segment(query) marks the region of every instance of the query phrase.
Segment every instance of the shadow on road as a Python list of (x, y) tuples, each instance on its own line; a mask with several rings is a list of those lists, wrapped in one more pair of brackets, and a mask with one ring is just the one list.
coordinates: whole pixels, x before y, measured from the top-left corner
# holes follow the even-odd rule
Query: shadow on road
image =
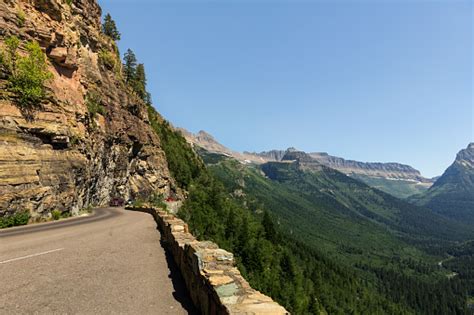
[[(197, 310), (192, 301), (189, 293), (186, 287), (185, 282), (180, 270), (175, 262), (171, 253), (163, 240), (160, 240), (160, 243), (165, 252), (166, 261), (170, 272), (168, 276), (171, 280), (174, 289), (173, 296), (177, 302), (178, 301), (187, 312), (192, 315), (198, 315), (202, 313)], [(154, 217), (151, 209), (140, 209), (124, 208), (127, 210), (132, 211), (136, 211), (148, 213)], [(156, 228), (159, 233), (160, 233), (158, 226)]]
[(174, 289), (173, 296), (182, 306), (189, 314), (197, 315), (200, 314), (194, 306), (191, 299), (183, 278), (180, 271), (173, 258), (171, 253), (166, 246), (163, 241), (160, 241), (161, 246), (164, 248), (165, 252), (166, 259), (168, 266), (170, 272), (168, 276), (172, 281), (173, 287)]

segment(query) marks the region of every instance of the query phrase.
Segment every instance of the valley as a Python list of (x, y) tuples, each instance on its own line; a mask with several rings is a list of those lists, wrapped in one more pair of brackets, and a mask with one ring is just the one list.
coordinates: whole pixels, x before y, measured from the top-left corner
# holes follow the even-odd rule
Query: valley
[[(472, 228), (444, 218), (427, 209), (411, 205), (382, 192), (373, 189), (343, 174), (314, 162), (311, 157), (301, 152), (294, 151), (283, 157), (281, 162), (269, 162), (259, 165), (242, 163), (228, 156), (200, 150), (200, 153), (214, 175), (222, 181), (235, 200), (252, 212), (258, 214), (266, 211), (270, 212), (279, 229), (283, 234), (297, 239), (302, 243), (322, 253), (330, 259), (340, 262), (363, 278), (367, 278), (389, 296), (398, 296), (397, 301), (408, 304), (413, 308), (418, 292), (415, 288), (423, 288), (433, 294), (439, 294), (440, 301), (446, 301), (446, 295), (451, 285), (457, 286), (460, 281), (450, 266), (439, 267), (439, 260), (445, 261), (446, 251), (459, 241), (474, 237)], [(466, 305), (466, 299), (462, 299), (453, 292), (458, 305)], [(416, 313), (427, 312), (429, 306), (423, 305)], [(382, 289), (390, 283), (391, 290)], [(400, 292), (406, 292), (407, 296), (400, 296)], [(472, 286), (464, 282), (467, 288)]]

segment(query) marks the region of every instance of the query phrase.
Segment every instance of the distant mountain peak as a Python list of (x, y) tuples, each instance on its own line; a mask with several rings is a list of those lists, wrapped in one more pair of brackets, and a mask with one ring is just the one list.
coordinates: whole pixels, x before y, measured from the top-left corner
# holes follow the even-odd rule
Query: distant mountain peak
[(446, 216), (463, 222), (467, 222), (474, 225), (474, 143), (470, 143), (467, 148), (462, 150), (456, 155), (456, 159), (436, 181), (430, 189), (422, 195), (415, 198), (420, 204), (425, 205)]
[[(346, 160), (340, 157), (332, 156), (325, 152), (319, 152), (307, 153), (297, 149), (294, 147), (290, 147), (285, 150), (275, 150), (265, 151), (258, 153), (245, 151), (242, 153), (231, 150), (219, 143), (213, 136), (206, 132), (201, 130), (197, 134), (193, 134), (181, 128), (182, 133), (191, 144), (202, 148), (209, 152), (230, 156), (243, 163), (251, 163), (260, 164), (273, 161), (285, 161), (287, 162), (297, 160), (307, 165), (311, 164), (312, 168), (319, 169), (323, 166), (335, 169), (341, 172), (365, 182), (379, 189), (384, 190), (384, 184), (379, 181), (385, 181), (393, 186), (397, 181), (406, 186), (415, 187), (415, 190), (409, 189), (403, 197), (413, 192), (418, 193), (429, 188), (435, 180), (424, 178), (419, 171), (408, 165), (397, 163), (375, 163)], [(366, 176), (379, 182), (376, 185), (367, 181)]]
[(301, 160), (308, 161), (313, 160), (315, 161), (310, 155), (303, 151), (297, 150), (294, 148), (289, 148), (286, 152), (282, 159), (283, 161), (296, 160)]
[(474, 143), (470, 143), (467, 147), (467, 148), (460, 151), (459, 152), (456, 157), (455, 163), (461, 164), (471, 168), (474, 168)]
[(196, 136), (205, 138), (215, 140), (213, 136), (205, 131), (204, 130), (200, 130), (196, 135)]

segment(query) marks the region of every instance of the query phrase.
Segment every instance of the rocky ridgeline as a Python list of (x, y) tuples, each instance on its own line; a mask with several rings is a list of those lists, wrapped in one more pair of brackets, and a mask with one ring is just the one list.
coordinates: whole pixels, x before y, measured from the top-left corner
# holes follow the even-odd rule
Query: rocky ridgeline
[(332, 156), (326, 153), (309, 153), (310, 156), (322, 164), (335, 169), (349, 175), (353, 174), (402, 180), (410, 180), (425, 183), (432, 183), (432, 180), (422, 176), (419, 171), (408, 165), (397, 163), (363, 162), (348, 160), (338, 157)]
[[(430, 186), (434, 180), (423, 177), (419, 171), (408, 165), (396, 163), (361, 162), (352, 160), (348, 160), (325, 153), (314, 152), (307, 154), (312, 158), (314, 162), (337, 170), (348, 175), (360, 175), (379, 178), (384, 178), (396, 180), (404, 180), (422, 183)], [(294, 148), (290, 148), (286, 150), (275, 150), (265, 151), (258, 153), (245, 151), (242, 153), (231, 150), (221, 144), (209, 134), (204, 131), (200, 131), (195, 135), (183, 129), (180, 130), (190, 144), (200, 147), (210, 152), (231, 156), (236, 159), (244, 163), (253, 163), (260, 164), (270, 162), (281, 162), (288, 152), (298, 151)]]
[(455, 160), (452, 164), (434, 184), (427, 193), (434, 193), (436, 196), (437, 191), (443, 188), (443, 190), (454, 191), (463, 191), (467, 192), (469, 196), (468, 200), (474, 200), (474, 143), (470, 143), (467, 148), (460, 151), (457, 153)]
[[(397, 163), (363, 162), (351, 160), (347, 160), (339, 157), (333, 156), (323, 152), (314, 152), (306, 154), (314, 160), (322, 165), (332, 168), (349, 175), (360, 175), (401, 180), (409, 180), (424, 183), (431, 183), (434, 181), (422, 176), (419, 171), (408, 165)], [(274, 150), (257, 153), (252, 153), (269, 161), (281, 161), (289, 151), (290, 152), (295, 151), (294, 147), (287, 150)], [(253, 154), (247, 152), (245, 154)]]
[(180, 270), (194, 304), (203, 314), (257, 314), (278, 315), (289, 314), (284, 308), (267, 296), (252, 288), (236, 268), (233, 254), (219, 248), (215, 243), (207, 241), (198, 241), (193, 235), (189, 233), (187, 223), (169, 213), (156, 208), (146, 208), (130, 208), (134, 210), (147, 212), (153, 215), (161, 232), (162, 239)]
[[(76, 211), (90, 205), (104, 205), (114, 196), (130, 197), (157, 192), (166, 195), (174, 188), (164, 153), (160, 147), (160, 140), (149, 125), (146, 105), (125, 85), (121, 76), (121, 62), (115, 43), (101, 32), (101, 10), (95, 0), (36, 0), (28, 1), (4, 0), (0, 3), (0, 47), (4, 46), (6, 37), (15, 36), (20, 39), (20, 53), (24, 53), (24, 46), (29, 41), (37, 41), (48, 57), (48, 69), (54, 77), (47, 84), (47, 98), (27, 116), (4, 88), (6, 84), (6, 74), (0, 74), (0, 168), (0, 215), (18, 210), (28, 209), (34, 218), (44, 216), (54, 209)], [(103, 110), (92, 115), (86, 101), (92, 94)]]

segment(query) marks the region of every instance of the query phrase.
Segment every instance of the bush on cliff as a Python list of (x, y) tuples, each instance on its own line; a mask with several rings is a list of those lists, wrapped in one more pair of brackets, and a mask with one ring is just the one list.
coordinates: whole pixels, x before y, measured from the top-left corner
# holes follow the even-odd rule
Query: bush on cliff
[(106, 67), (107, 69), (112, 70), (116, 67), (117, 61), (116, 55), (113, 53), (105, 50), (101, 50), (98, 55), (98, 59), (100, 63)]
[(18, 53), (18, 49), (20, 42), (18, 38), (14, 37), (10, 37), (5, 40), (5, 48), (0, 51), (0, 61), (2, 69), (7, 73), (8, 86), (8, 90), (15, 94), (17, 103), (23, 108), (31, 109), (33, 107), (39, 105), (46, 95), (45, 83), (52, 78), (52, 74), (48, 71), (47, 66), (46, 57), (37, 42), (28, 42), (25, 47), (26, 55), (22, 55)]
[(103, 105), (102, 104), (102, 100), (100, 94), (96, 91), (92, 90), (87, 92), (85, 99), (85, 102), (90, 116), (93, 120), (95, 118), (97, 114), (105, 115), (106, 111)]
[(4, 217), (0, 217), (0, 228), (4, 228), (22, 225), (26, 225), (29, 221), (30, 217), (30, 213), (29, 212), (25, 210), (26, 211), (15, 212), (14, 214), (5, 216)]
[(51, 213), (53, 220), (59, 220), (61, 217), (61, 211), (59, 210), (53, 210)]

